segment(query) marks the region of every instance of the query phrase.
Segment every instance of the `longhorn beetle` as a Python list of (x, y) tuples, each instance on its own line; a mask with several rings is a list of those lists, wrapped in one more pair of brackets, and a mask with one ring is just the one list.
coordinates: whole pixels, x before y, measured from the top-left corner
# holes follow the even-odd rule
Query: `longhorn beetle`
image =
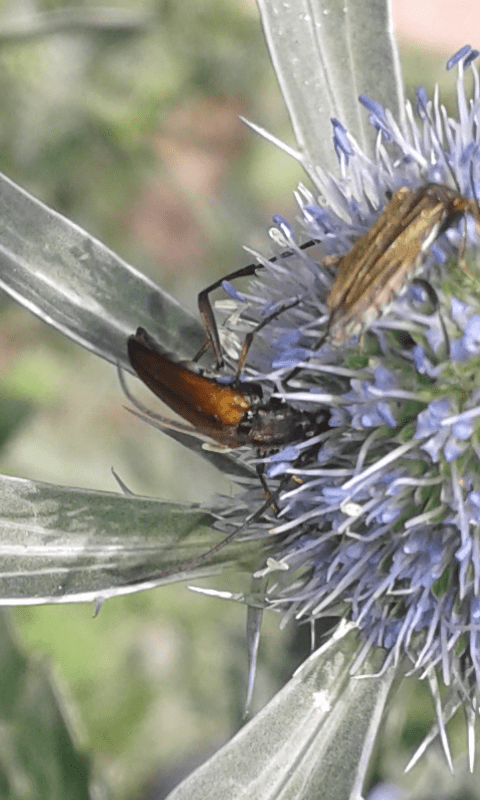
[(337, 262), (337, 270), (335, 280), (327, 299), (327, 304), (330, 314), (326, 337), (340, 344), (358, 327), (364, 327), (370, 318), (376, 316), (406, 281), (418, 268), (421, 256), (442, 232), (460, 215), (471, 214), (480, 235), (480, 210), (476, 200), (464, 196), (444, 185), (429, 184), (415, 189), (400, 188), (396, 191), (378, 219), (369, 231), (356, 241), (351, 250)]

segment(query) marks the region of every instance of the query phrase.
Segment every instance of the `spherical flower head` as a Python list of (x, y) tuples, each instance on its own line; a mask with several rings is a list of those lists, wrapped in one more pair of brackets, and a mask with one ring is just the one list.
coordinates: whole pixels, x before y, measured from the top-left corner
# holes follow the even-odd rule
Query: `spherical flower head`
[[(265, 537), (269, 546), (268, 558), (255, 575), (264, 581), (263, 603), (283, 612), (286, 619), (340, 615), (354, 622), (364, 643), (362, 654), (372, 647), (385, 648), (385, 667), (406, 657), (417, 675), (438, 674), (462, 703), (474, 705), (480, 678), (480, 296), (478, 201), (480, 197), (479, 119), (480, 97), (478, 73), (472, 63), (477, 53), (465, 47), (447, 65), (457, 67), (458, 120), (449, 118), (436, 92), (432, 101), (419, 88), (416, 113), (407, 103), (405, 127), (400, 127), (387, 109), (367, 97), (360, 98), (378, 132), (375, 157), (368, 159), (339, 121), (333, 121), (333, 138), (341, 169), (340, 178), (316, 171), (320, 201), (302, 185), (297, 192), (301, 227), (317, 247), (300, 248), (289, 224), (277, 218), (276, 237), (288, 254), (273, 262), (259, 256), (262, 268), (244, 296), (231, 291), (235, 312), (232, 323), (239, 336), (263, 322), (250, 349), (244, 378), (262, 382), (266, 392), (303, 411), (313, 424), (308, 436), (262, 458), (272, 502), (265, 511), (265, 496), (258, 482), (237, 499), (228, 522), (237, 518), (243, 535)], [(366, 283), (352, 292), (361, 312), (349, 314), (342, 302), (331, 308), (332, 289), (344, 258), (356, 245), (363, 259), (366, 234), (379, 224), (378, 257), (366, 259)], [(417, 203), (431, 184), (448, 188), (459, 210), (442, 216), (436, 225)], [(404, 217), (394, 218), (392, 202), (403, 194), (414, 201), (412, 218), (417, 227), (400, 240)], [(387, 267), (393, 271), (383, 294), (378, 291)], [(473, 97), (468, 102), (465, 91), (466, 79), (473, 80)], [(393, 221), (401, 226), (390, 239), (384, 233)], [(383, 256), (385, 266), (376, 278), (372, 271)], [(314, 422), (328, 417), (328, 430)]]

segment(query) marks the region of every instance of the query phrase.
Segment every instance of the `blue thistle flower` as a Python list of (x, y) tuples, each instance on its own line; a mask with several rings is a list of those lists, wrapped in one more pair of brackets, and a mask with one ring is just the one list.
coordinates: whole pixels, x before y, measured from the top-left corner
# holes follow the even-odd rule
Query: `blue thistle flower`
[[(340, 179), (317, 169), (317, 186), (322, 204), (302, 185), (296, 193), (304, 235), (318, 243), (321, 257), (300, 248), (289, 224), (277, 217), (275, 239), (291, 252), (274, 263), (258, 254), (263, 269), (242, 296), (226, 284), (236, 310), (225, 326), (236, 331), (239, 340), (275, 312), (254, 338), (243, 380), (260, 381), (267, 391), (295, 407), (316, 413), (323, 409), (330, 413), (329, 430), (264, 458), (265, 470), (278, 510), (251, 517), (266, 501), (257, 482), (235, 500), (235, 510), (221, 524), (229, 532), (236, 523), (244, 534), (268, 540), (268, 556), (256, 574), (266, 581), (260, 604), (281, 611), (287, 619), (311, 619), (338, 614), (354, 622), (363, 642), (354, 670), (371, 647), (385, 648), (384, 669), (406, 657), (414, 674), (428, 676), (435, 696), (434, 676), (438, 673), (452, 692), (451, 708), (477, 705), (480, 676), (480, 437), (480, 316), (477, 265), (479, 242), (475, 222), (468, 213), (441, 233), (414, 262), (422, 280), (404, 283), (380, 312), (371, 307), (357, 326), (338, 342), (329, 333), (330, 312), (327, 301), (335, 276), (335, 264), (372, 227), (399, 188), (414, 190), (427, 184), (454, 185), (459, 194), (476, 202), (480, 196), (479, 126), (480, 84), (473, 61), (479, 53), (466, 46), (449, 61), (447, 68), (457, 65), (458, 120), (449, 118), (437, 95), (429, 101), (423, 88), (418, 89), (416, 114), (407, 102), (405, 127), (401, 128), (389, 112), (369, 97), (360, 98), (378, 132), (375, 159), (368, 158), (338, 120), (333, 120), (333, 139), (341, 170)], [(473, 74), (473, 98), (468, 102), (463, 84), (467, 66)], [(460, 265), (465, 245), (469, 256), (467, 270)], [(443, 737), (444, 714), (439, 713), (438, 723)]]

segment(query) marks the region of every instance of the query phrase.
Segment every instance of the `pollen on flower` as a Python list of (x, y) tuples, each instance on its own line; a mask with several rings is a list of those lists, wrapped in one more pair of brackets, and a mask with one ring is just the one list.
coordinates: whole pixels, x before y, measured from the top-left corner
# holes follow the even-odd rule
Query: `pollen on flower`
[[(262, 382), (266, 392), (301, 410), (328, 412), (330, 427), (263, 459), (274, 504), (244, 530), (250, 536), (267, 537), (269, 549), (262, 574), (267, 582), (262, 603), (283, 612), (285, 620), (338, 615), (355, 623), (365, 646), (385, 648), (385, 667), (406, 657), (416, 675), (437, 673), (457, 696), (452, 703), (478, 705), (480, 673), (480, 543), (480, 290), (479, 231), (480, 163), (478, 143), (479, 78), (473, 62), (478, 53), (467, 46), (448, 63), (457, 68), (458, 119), (450, 119), (436, 96), (430, 101), (423, 87), (418, 90), (416, 111), (407, 103), (405, 127), (400, 126), (389, 111), (370, 98), (359, 98), (378, 132), (375, 157), (367, 158), (339, 120), (333, 120), (333, 142), (342, 170), (340, 179), (318, 170), (317, 198), (302, 185), (297, 193), (304, 235), (318, 244), (316, 251), (299, 248), (290, 226), (279, 220), (277, 233), (290, 253), (274, 263), (260, 256), (262, 268), (248, 290), (248, 307), (240, 295), (229, 292), (236, 304), (235, 330), (241, 338), (276, 309), (281, 311), (256, 334), (246, 364), (246, 378)], [(254, 507), (262, 507), (262, 488), (256, 482), (235, 501), (235, 513), (224, 520), (227, 529), (235, 518), (242, 527)], [(473, 95), (467, 100), (464, 82), (466, 69), (473, 75)], [(339, 299), (332, 310), (331, 289), (345, 272), (345, 285), (337, 286)], [(354, 247), (356, 258), (346, 262)]]

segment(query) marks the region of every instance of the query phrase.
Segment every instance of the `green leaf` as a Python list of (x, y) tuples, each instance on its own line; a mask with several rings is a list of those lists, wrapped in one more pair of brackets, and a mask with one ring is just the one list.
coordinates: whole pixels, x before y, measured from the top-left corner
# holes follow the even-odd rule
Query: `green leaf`
[[(396, 673), (391, 667), (383, 675), (357, 679), (349, 674), (359, 646), (355, 630), (341, 637), (335, 636), (304, 663), (292, 679), (261, 712), (206, 764), (201, 767), (168, 796), (168, 800), (247, 800), (346, 800), (360, 797), (369, 758), (381, 720), (383, 710)], [(363, 673), (376, 673), (381, 666), (384, 654), (376, 649), (363, 662)]]
[(32, 403), (25, 401), (20, 398), (5, 397), (0, 395), (0, 448), (2, 448), (11, 436), (15, 434), (16, 432), (26, 420), (32, 411)]
[(132, 371), (127, 354), (127, 339), (140, 325), (146, 328), (164, 348), (189, 356), (199, 349), (205, 338), (201, 323), (149, 279), (129, 265), (89, 234), (27, 193), (0, 173), (0, 286), (16, 300), (58, 330), (105, 359)]
[(72, 737), (72, 732), (65, 714), (64, 704), (44, 666), (35, 660), (26, 658), (12, 637), (5, 612), (1, 612), (0, 619), (0, 796), (12, 800), (36, 800), (41, 797), (50, 800), (88, 800), (91, 796), (89, 788), (90, 762), (86, 755), (79, 752)]
[(299, 161), (315, 183), (316, 166), (334, 172), (338, 171), (338, 163), (332, 144), (331, 118), (336, 117), (356, 139), (366, 153), (372, 153), (377, 131), (368, 122), (368, 115), (358, 102), (359, 94), (367, 94), (391, 110), (398, 120), (403, 120), (403, 87), (396, 44), (394, 37), (389, 0), (296, 0), (290, 3), (283, 0), (258, 0), (264, 30), (271, 57), (289, 114), (300, 152)]
[(247, 562), (260, 553), (260, 543), (234, 540), (200, 564), (193, 562), (224, 539), (224, 534), (212, 529), (214, 516), (197, 504), (168, 503), (155, 499), (57, 486), (0, 475), (0, 599), (3, 606), (60, 602), (101, 601), (109, 597), (153, 587), (165, 583), (213, 574), (228, 568), (239, 568), (239, 562)]

